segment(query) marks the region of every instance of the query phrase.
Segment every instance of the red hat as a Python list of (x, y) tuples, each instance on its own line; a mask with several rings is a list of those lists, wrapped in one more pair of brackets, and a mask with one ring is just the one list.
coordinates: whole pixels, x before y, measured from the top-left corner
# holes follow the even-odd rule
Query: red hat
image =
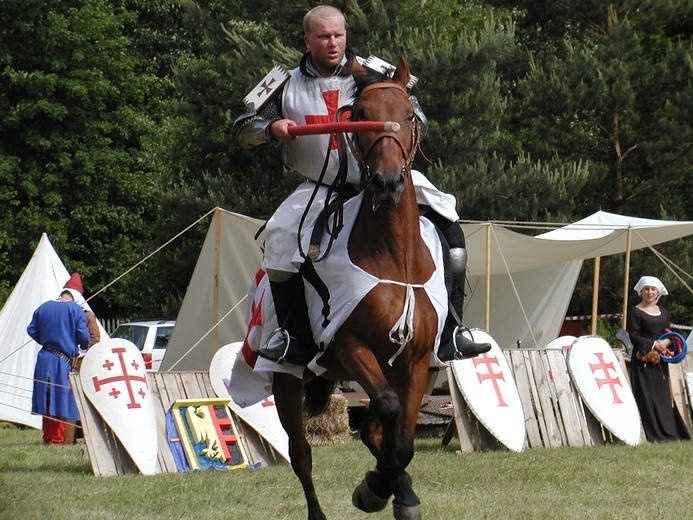
[(83, 294), (83, 289), (80, 274), (76, 272), (71, 275), (71, 276), (64, 286), (64, 289), (71, 289), (75, 290), (81, 294)]

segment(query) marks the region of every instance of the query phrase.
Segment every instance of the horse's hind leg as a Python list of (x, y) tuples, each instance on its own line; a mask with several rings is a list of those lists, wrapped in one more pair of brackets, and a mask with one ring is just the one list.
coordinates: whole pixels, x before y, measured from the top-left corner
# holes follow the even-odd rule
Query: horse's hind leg
[(273, 382), (274, 400), (281, 423), (288, 436), (289, 444), (289, 453), (292, 467), (303, 488), (308, 510), (308, 520), (327, 520), (319, 504), (312, 479), (312, 457), (311, 448), (305, 437), (303, 422), (302, 404), (303, 382), (291, 375), (282, 373), (275, 373)]

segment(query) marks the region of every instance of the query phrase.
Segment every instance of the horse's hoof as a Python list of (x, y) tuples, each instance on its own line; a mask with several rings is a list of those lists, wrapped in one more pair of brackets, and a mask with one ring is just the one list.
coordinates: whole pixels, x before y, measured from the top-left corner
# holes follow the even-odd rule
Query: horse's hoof
[(365, 478), (355, 489), (352, 496), (352, 504), (360, 510), (367, 513), (378, 512), (385, 508), (390, 498), (382, 498), (376, 495), (369, 487)]
[(420, 505), (410, 506), (406, 506), (398, 504), (393, 502), (393, 515), (395, 520), (421, 520)]

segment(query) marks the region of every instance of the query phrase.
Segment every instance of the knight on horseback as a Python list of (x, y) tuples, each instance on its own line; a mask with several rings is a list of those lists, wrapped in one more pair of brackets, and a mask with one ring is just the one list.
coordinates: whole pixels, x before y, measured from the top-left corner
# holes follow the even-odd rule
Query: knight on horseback
[[(311, 231), (320, 217), (331, 184), (337, 175), (340, 161), (335, 136), (323, 135), (292, 137), (287, 129), (298, 124), (331, 122), (339, 108), (352, 103), (355, 90), (351, 69), (352, 61), (365, 62), (346, 47), (345, 19), (341, 11), (331, 6), (318, 6), (309, 11), (303, 19), (304, 41), (307, 49), (298, 66), (287, 72), (277, 66), (246, 99), (247, 111), (234, 121), (233, 134), (238, 146), (251, 148), (272, 142), (282, 142), (283, 164), (306, 178), (266, 222), (263, 267), (269, 279), (281, 339), (260, 349), (258, 354), (274, 361), (306, 365), (318, 351), (309, 322), (308, 309), (305, 299), (303, 277), (299, 272), (304, 261), (298, 244), (305, 239), (301, 230)], [(455, 197), (441, 192), (420, 172), (411, 170), (417, 201), (422, 214), (438, 228), (449, 248), (449, 313), (444, 326), (437, 355), (441, 361), (473, 357), (490, 350), (491, 344), (473, 342), (462, 334), (462, 318), (467, 257), (464, 236), (459, 225)], [(359, 165), (350, 149), (345, 157), (348, 162), (347, 181), (357, 194), (360, 182)], [(412, 95), (410, 99), (423, 134), (428, 121)], [(364, 63), (377, 68), (388, 64), (372, 57)]]

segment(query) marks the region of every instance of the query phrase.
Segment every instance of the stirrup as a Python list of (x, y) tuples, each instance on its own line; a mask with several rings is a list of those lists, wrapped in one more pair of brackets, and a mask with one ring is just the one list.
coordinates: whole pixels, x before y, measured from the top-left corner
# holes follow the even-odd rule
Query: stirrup
[(291, 345), (291, 337), (288, 331), (280, 327), (274, 330), (270, 335), (265, 345), (258, 350), (258, 354), (265, 358), (280, 364), (284, 363), (287, 354)]
[[(452, 334), (452, 338), (454, 349), (454, 358), (457, 360), (474, 358), (479, 355), (490, 351), (491, 347), (491, 343), (477, 343), (462, 335), (462, 331), (460, 326), (456, 326)], [(458, 334), (461, 338), (461, 340), (464, 344), (459, 346), (457, 340)], [(468, 330), (472, 336), (471, 331)]]

